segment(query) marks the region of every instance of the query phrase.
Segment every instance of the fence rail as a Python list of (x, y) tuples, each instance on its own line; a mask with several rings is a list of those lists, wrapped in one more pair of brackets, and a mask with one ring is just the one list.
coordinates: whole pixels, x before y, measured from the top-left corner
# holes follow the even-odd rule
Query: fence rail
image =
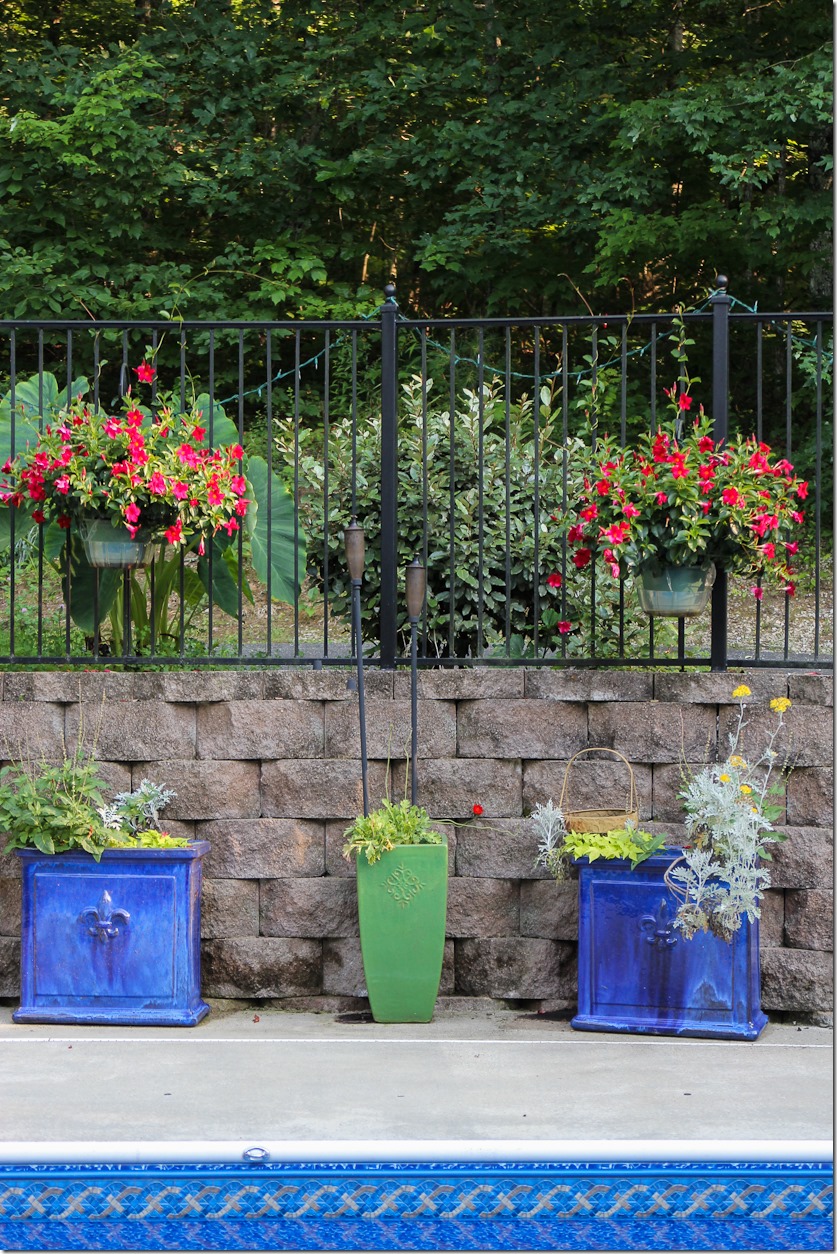
[[(428, 599), (419, 628), (419, 664), (725, 667), (730, 663), (822, 668), (833, 665), (830, 579), (832, 469), (826, 453), (831, 443), (832, 313), (745, 310), (721, 285), (700, 310), (680, 314), (412, 320), (400, 315), (392, 287), (371, 319), (309, 322), (0, 322), (0, 461), (22, 449), (24, 411), (46, 423), (62, 390), (77, 390), (107, 411), (124, 395), (138, 363), (153, 355), (152, 409), (166, 388), (183, 409), (194, 395), (205, 394), (210, 443), (222, 422), (232, 421), (249, 458), (265, 463), (266, 579), (260, 584), (252, 575), (250, 540), (241, 534), (220, 568), (217, 553), (201, 564), (193, 549), (182, 552), (170, 593), (161, 578), (165, 548), (148, 569), (126, 571), (106, 614), (98, 573), (91, 589), (74, 577), (68, 544), (44, 526), (0, 519), (0, 665), (201, 666), (347, 665), (356, 650), (351, 624), (351, 588), (342, 547), (342, 528), (356, 515), (368, 541), (362, 616), (366, 662), (392, 668), (409, 659), (409, 630), (403, 591), (403, 568), (417, 556), (428, 569)], [(672, 623), (639, 615), (630, 584), (575, 570), (552, 521), (566, 503), (574, 449), (588, 430), (611, 431), (623, 443), (660, 422), (667, 388), (682, 386), (685, 375), (712, 417), (717, 435), (750, 430), (780, 449), (810, 481), (803, 568), (796, 597), (766, 594), (761, 601), (722, 572), (715, 585), (711, 615)], [(280, 543), (272, 525), (287, 501), (294, 521)], [(276, 598), (282, 564), (295, 591), (285, 604)]]

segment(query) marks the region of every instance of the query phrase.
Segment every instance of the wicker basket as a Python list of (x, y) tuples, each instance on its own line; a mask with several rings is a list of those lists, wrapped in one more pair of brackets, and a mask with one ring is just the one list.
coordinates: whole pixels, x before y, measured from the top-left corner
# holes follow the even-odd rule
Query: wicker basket
[[(569, 761), (566, 768), (560, 797), (559, 806), (563, 814), (567, 830), (582, 833), (606, 833), (613, 830), (624, 828), (627, 822), (638, 823), (639, 813), (634, 775), (631, 765), (621, 753), (613, 749), (601, 747), (592, 747), (578, 752)], [(613, 808), (605, 807), (590, 809), (578, 809), (573, 807), (568, 797), (568, 786), (571, 769), (577, 758), (592, 752), (608, 753), (620, 759), (628, 767), (629, 783), (626, 799), (626, 808)]]

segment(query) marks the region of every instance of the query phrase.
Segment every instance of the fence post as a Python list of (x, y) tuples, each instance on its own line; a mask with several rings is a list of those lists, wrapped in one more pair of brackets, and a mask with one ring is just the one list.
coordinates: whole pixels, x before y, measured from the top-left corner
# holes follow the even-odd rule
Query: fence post
[(398, 369), (397, 348), (397, 305), (395, 301), (395, 286), (391, 283), (384, 288), (385, 302), (381, 310), (381, 524), (380, 657), (382, 668), (395, 669), (397, 634), (397, 373)]
[[(713, 314), (712, 379), (713, 433), (715, 441), (726, 440), (728, 432), (729, 370), (729, 317), (731, 300), (726, 291), (728, 280), (726, 276), (718, 274), (716, 278), (716, 293), (710, 298)], [(710, 662), (712, 671), (727, 671), (728, 591), (726, 570), (718, 570), (713, 588), (711, 604), (711, 631)]]

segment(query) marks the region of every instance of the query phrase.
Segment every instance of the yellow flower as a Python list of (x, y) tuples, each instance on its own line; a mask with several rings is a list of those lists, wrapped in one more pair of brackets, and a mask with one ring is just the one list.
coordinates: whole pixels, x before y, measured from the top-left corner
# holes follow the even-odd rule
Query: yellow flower
[(770, 708), (775, 712), (782, 714), (791, 706), (792, 702), (788, 698), (780, 697), (779, 698), (775, 698), (770, 701)]
[(751, 690), (746, 685), (742, 684), (737, 687), (732, 694), (732, 698), (737, 699), (751, 695)]
[(744, 795), (748, 795), (752, 793), (752, 788), (748, 785), (744, 784), (740, 786), (740, 790)]
[(728, 774), (721, 774), (719, 778), (721, 782), (725, 783), (730, 781), (730, 777)]
[(746, 768), (746, 761), (739, 755), (734, 755), (729, 758), (730, 765), (738, 769)]

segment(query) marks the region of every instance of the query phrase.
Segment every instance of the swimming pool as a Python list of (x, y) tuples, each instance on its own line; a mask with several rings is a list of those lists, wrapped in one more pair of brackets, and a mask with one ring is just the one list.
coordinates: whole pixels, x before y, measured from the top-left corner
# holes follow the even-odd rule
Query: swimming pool
[(727, 1143), (623, 1142), (505, 1142), (307, 1142), (258, 1145), (161, 1143), (140, 1145), (104, 1143), (9, 1146), (0, 1168), (0, 1248), (7, 1250), (678, 1250), (833, 1250), (832, 1167), (830, 1146), (822, 1142)]

